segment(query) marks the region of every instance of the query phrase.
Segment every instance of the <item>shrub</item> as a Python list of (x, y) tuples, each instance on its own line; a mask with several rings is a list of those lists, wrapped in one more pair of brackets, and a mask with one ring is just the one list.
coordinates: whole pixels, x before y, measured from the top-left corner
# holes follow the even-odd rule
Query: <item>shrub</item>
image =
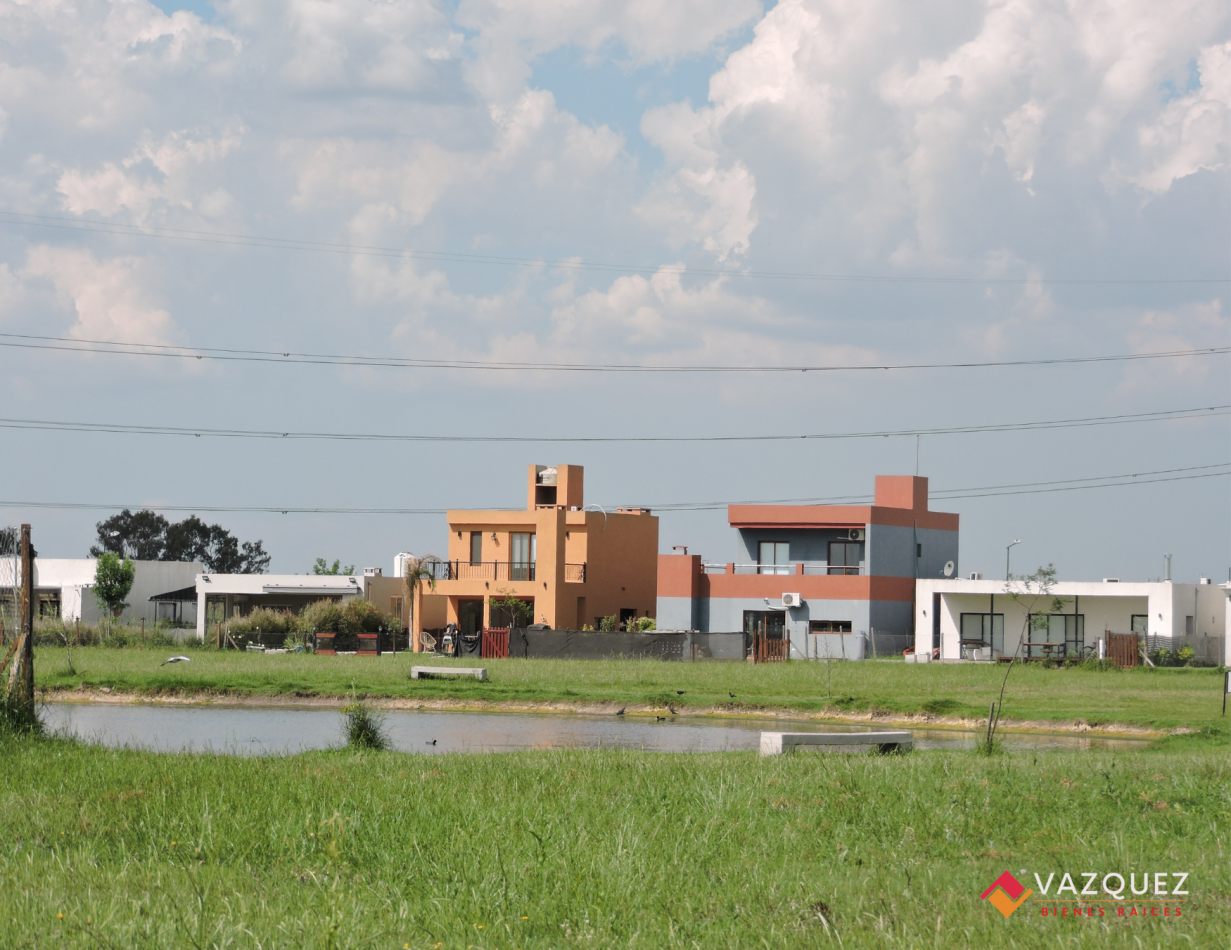
[(383, 717), (377, 715), (362, 701), (352, 701), (342, 709), (345, 718), (344, 733), (348, 747), (369, 750), (384, 750), (390, 746), (384, 730)]
[(306, 632), (339, 633), (354, 633), (348, 626), (344, 611), (341, 605), (335, 601), (329, 600), (322, 600), (313, 603), (304, 609), (299, 618), (302, 627)]
[(617, 615), (610, 615), (601, 618), (598, 626), (598, 630), (604, 632), (614, 632), (618, 630), (619, 626), (619, 620)]
[(234, 636), (253, 634), (259, 631), (262, 634), (288, 634), (296, 632), (300, 629), (300, 619), (288, 610), (279, 611), (261, 607), (257, 607), (245, 616), (227, 621), (226, 630)]

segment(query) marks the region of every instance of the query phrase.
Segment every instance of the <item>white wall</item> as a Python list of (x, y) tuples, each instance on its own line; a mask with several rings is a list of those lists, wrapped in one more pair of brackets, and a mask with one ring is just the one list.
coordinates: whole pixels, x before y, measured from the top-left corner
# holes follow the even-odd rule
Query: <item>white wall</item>
[[(60, 589), (61, 618), (95, 624), (107, 612), (97, 601), (92, 590), (97, 568), (97, 559), (66, 559), (34, 558), (34, 585), (36, 589)], [(193, 562), (134, 561), (134, 584), (126, 599), (129, 605), (119, 619), (129, 622), (144, 620), (152, 624), (156, 616), (156, 605), (148, 601), (151, 596), (193, 586), (196, 576), (204, 569), (201, 564)], [(13, 560), (0, 558), (0, 586), (13, 585)], [(195, 605), (185, 604), (186, 621), (194, 621)], [(21, 584), (20, 561), (16, 566), (16, 583)]]
[(1062, 613), (1079, 613), (1085, 616), (1085, 643), (1091, 645), (1107, 630), (1117, 633), (1131, 632), (1131, 615), (1147, 614), (1149, 635), (1168, 637), (1184, 636), (1186, 616), (1193, 615), (1195, 598), (1198, 635), (1225, 637), (1230, 609), (1222, 603), (1227, 593), (1212, 584), (1064, 582), (1057, 583), (1049, 598), (1036, 598), (1024, 593), (1020, 584), (1014, 583), (1019, 599), (1011, 598), (1003, 581), (935, 580), (919, 580), (917, 587), (915, 626), (915, 649), (918, 654), (931, 653), (933, 630), (933, 594), (940, 594), (941, 659), (960, 658), (960, 614), (965, 613), (1004, 613), (1004, 654), (1016, 652), (1029, 611), (1050, 612), (1051, 597), (1060, 597), (1065, 603)]

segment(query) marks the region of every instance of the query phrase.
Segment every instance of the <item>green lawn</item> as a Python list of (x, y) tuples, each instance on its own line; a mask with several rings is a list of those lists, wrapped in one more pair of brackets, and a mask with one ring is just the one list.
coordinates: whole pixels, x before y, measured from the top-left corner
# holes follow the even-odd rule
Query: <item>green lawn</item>
[[(84, 948), (557, 948), (1044, 948), (1227, 947), (1231, 896), (1226, 830), (1231, 824), (1231, 767), (1225, 750), (982, 756), (954, 751), (887, 756), (830, 754), (761, 759), (752, 753), (684, 754), (576, 751), (438, 756), (338, 751), (268, 759), (117, 751), (62, 741), (3, 738), (0, 749), (0, 946)], [(1034, 888), (1033, 874), (1099, 872), (1190, 872), (1181, 918), (1117, 918), (1108, 902), (1104, 920), (1040, 918), (1041, 904), (1029, 902), (1007, 921), (979, 896), (1006, 869)]]
[[(679, 663), (648, 660), (571, 661), (514, 659), (477, 661), (489, 669), (490, 680), (409, 680), (409, 666), (425, 659), (408, 654), (381, 658), (333, 657), (298, 654), (267, 655), (203, 649), (188, 650), (192, 662), (160, 666), (161, 661), (181, 649), (79, 648), (72, 651), (77, 673), (70, 673), (63, 648), (39, 647), (36, 662), (37, 686), (54, 691), (99, 686), (149, 696), (337, 697), (353, 691), (367, 697), (529, 703), (610, 703), (661, 707), (668, 701), (683, 711), (726, 707), (733, 712), (762, 710), (928, 712), (939, 715), (984, 717), (998, 690), (1004, 667), (985, 665), (908, 665), (900, 661), (850, 662), (799, 662), (757, 665), (717, 662)], [(1086, 721), (1092, 724), (1122, 723), (1161, 728), (1186, 726), (1220, 728), (1222, 675), (1218, 670), (1189, 668), (1128, 670), (1048, 669), (1032, 664), (1015, 666), (1006, 695), (1004, 717), (1016, 720)]]

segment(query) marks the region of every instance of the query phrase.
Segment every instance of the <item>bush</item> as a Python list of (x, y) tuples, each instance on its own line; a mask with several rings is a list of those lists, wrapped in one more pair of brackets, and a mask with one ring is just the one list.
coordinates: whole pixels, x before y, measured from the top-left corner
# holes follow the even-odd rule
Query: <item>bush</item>
[(598, 630), (602, 632), (614, 632), (618, 630), (619, 626), (619, 620), (617, 615), (611, 615), (600, 618)]
[(278, 611), (258, 606), (245, 616), (230, 620), (226, 625), (226, 631), (235, 636), (259, 633), (264, 634), (288, 634), (300, 631), (300, 619), (289, 611)]
[(367, 750), (384, 750), (390, 746), (384, 731), (383, 717), (377, 715), (362, 701), (353, 701), (341, 709), (345, 717), (344, 733), (348, 747)]

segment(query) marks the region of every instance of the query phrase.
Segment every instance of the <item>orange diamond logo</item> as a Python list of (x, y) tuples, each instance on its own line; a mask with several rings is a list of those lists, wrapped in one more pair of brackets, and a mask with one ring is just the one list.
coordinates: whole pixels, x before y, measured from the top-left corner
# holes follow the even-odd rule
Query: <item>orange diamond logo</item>
[(996, 880), (981, 896), (981, 899), (987, 900), (1006, 918), (1010, 917), (1029, 897), (1034, 892), (1024, 887), (1010, 872), (1005, 871)]

